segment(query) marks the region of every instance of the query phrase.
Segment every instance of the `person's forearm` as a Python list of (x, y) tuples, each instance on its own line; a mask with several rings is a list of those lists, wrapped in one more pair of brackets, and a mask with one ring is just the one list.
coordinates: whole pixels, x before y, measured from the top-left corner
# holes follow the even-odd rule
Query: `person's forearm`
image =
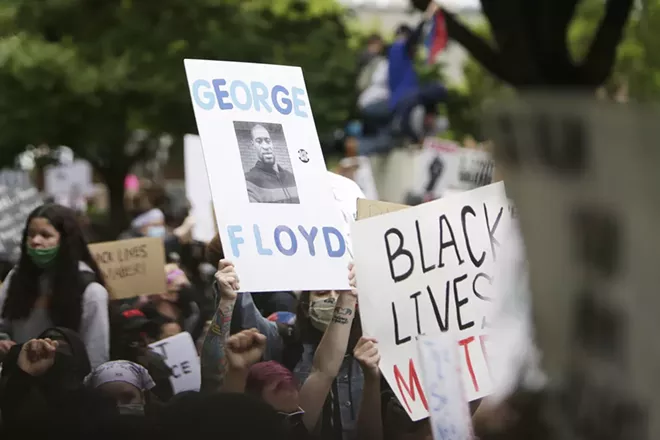
[(202, 391), (208, 391), (212, 392), (221, 390), (225, 377), (227, 366), (227, 361), (225, 353), (225, 345), (230, 333), (230, 324), (235, 303), (235, 299), (231, 300), (221, 299), (208, 331), (204, 339), (201, 354), (201, 368), (202, 380), (201, 387)]
[(357, 422), (357, 438), (364, 439), (382, 440), (383, 436), (382, 427), (381, 404), (380, 393), (380, 379), (377, 375), (369, 374), (365, 374), (365, 379), (361, 402)]
[(224, 382), (220, 388), (221, 392), (238, 393), (244, 393), (246, 384), (247, 376), (248, 371), (244, 370), (240, 370), (232, 368), (229, 368), (226, 373), (225, 377)]
[(300, 391), (300, 406), (306, 412), (303, 416), (303, 423), (308, 430), (314, 429), (320, 417), (327, 396), (333, 381), (338, 373), (345, 355), (355, 312), (356, 298), (348, 294), (342, 294), (338, 298), (333, 317), (314, 355), (312, 370)]
[(316, 351), (313, 361), (313, 369), (329, 377), (334, 378), (338, 373), (345, 355), (352, 324), (355, 314), (356, 297), (348, 294), (341, 294), (338, 299), (331, 322), (326, 331)]

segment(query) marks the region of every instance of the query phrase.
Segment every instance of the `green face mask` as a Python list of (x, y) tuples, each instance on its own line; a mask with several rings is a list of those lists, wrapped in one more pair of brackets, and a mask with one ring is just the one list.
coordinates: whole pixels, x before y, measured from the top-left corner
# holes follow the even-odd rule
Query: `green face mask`
[(49, 248), (41, 249), (33, 248), (28, 246), (27, 251), (28, 255), (31, 259), (38, 267), (42, 268), (46, 268), (50, 266), (58, 255), (59, 245)]

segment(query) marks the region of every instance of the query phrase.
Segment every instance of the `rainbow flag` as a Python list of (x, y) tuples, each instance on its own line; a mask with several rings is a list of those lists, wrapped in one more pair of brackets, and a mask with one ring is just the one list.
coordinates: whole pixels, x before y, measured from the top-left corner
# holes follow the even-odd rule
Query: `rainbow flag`
[(427, 49), (428, 57), (428, 63), (432, 64), (437, 56), (446, 48), (448, 40), (448, 36), (446, 28), (445, 18), (442, 10), (438, 10), (432, 19), (430, 28), (425, 41), (425, 45)]

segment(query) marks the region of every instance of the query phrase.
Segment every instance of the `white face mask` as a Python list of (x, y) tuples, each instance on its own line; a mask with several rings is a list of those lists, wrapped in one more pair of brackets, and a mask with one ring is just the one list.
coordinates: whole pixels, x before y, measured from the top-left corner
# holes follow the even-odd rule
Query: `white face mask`
[(144, 404), (139, 403), (137, 404), (122, 404), (118, 405), (118, 410), (121, 415), (144, 415), (145, 411)]
[(327, 296), (310, 302), (309, 311), (310, 320), (313, 326), (320, 331), (325, 332), (332, 319), (334, 312), (336, 301), (336, 296)]

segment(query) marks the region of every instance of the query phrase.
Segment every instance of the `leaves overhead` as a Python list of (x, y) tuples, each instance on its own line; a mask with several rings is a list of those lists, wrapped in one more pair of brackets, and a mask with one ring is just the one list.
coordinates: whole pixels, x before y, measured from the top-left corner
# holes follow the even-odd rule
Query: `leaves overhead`
[(137, 159), (124, 153), (124, 146), (136, 129), (146, 130), (154, 139), (165, 132), (177, 136), (196, 131), (183, 64), (184, 57), (297, 65), (302, 66), (317, 125), (321, 130), (342, 123), (352, 105), (355, 55), (349, 45), (342, 11), (333, 0), (310, 2), (299, 0), (171, 0), (148, 1), (128, 0), (5, 0), (0, 8), (0, 54), (0, 161), (8, 162), (28, 144), (68, 145), (99, 168), (126, 168)]

